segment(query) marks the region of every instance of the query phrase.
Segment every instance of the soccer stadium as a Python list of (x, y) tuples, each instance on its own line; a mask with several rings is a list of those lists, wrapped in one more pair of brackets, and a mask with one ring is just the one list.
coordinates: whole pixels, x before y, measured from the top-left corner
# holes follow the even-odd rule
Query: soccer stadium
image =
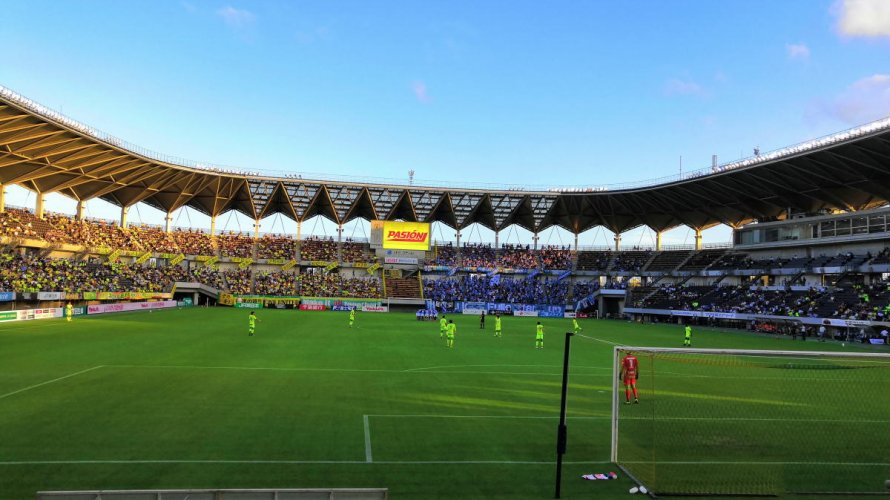
[[(358, 166), (350, 176), (221, 167), (159, 153), (119, 138), (11, 88), (0, 86), (0, 482), (0, 499), (232, 499), (623, 498), (627, 496), (850, 498), (890, 493), (890, 117), (871, 120), (733, 160), (640, 182), (592, 183), (583, 171), (576, 186), (508, 184), (486, 177), (429, 181), (373, 178)], [(226, 6), (215, 12), (243, 42), (253, 43), (256, 14)], [(429, 104), (426, 88), (413, 87), (418, 103)], [(714, 228), (723, 228), (726, 240), (706, 241)], [(588, 244), (592, 232), (608, 236), (607, 244)], [(799, 60), (803, 49), (788, 46), (788, 60)], [(141, 212), (162, 214), (160, 223), (148, 222)], [(181, 214), (194, 214), (209, 224), (193, 224)], [(198, 113), (183, 103), (182, 116)], [(183, 3), (189, 15), (202, 7)]]

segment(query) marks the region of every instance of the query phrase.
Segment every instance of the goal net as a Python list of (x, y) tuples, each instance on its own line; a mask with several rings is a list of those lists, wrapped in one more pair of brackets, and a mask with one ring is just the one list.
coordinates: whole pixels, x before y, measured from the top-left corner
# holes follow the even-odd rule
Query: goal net
[[(627, 473), (657, 495), (750, 495), (842, 493), (861, 494), (885, 492), (884, 480), (890, 479), (890, 355), (875, 353), (636, 348), (619, 346), (614, 348), (611, 459)], [(639, 403), (635, 403), (632, 390), (627, 404), (625, 385), (619, 378), (624, 357), (632, 353), (637, 358)]]

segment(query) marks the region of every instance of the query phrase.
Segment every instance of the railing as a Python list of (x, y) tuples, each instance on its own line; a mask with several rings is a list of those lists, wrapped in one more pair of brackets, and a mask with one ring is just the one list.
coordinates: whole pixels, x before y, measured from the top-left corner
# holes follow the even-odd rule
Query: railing
[(839, 143), (890, 129), (890, 117), (878, 120), (840, 132), (762, 154), (756, 154), (740, 160), (678, 174), (640, 181), (606, 184), (599, 186), (580, 186), (508, 185), (493, 183), (477, 183), (419, 180), (406, 184), (404, 179), (395, 179), (379, 177), (334, 175), (326, 173), (301, 173), (273, 170), (247, 170), (204, 162), (198, 162), (179, 157), (164, 154), (136, 145), (84, 124), (28, 98), (0, 84), (0, 97), (19, 105), (36, 114), (83, 134), (144, 157), (172, 165), (225, 174), (244, 176), (271, 177), (312, 180), (409, 186), (438, 187), (526, 192), (530, 191), (549, 192), (554, 194), (589, 193), (616, 191), (651, 187), (694, 179), (769, 162), (830, 146)]

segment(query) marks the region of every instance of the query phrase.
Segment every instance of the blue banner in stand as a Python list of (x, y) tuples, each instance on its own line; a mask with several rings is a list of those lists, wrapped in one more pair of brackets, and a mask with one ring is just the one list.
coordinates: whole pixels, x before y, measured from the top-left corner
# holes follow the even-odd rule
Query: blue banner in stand
[(15, 293), (13, 292), (0, 292), (0, 301), (14, 301), (15, 299)]
[(539, 317), (556, 318), (564, 318), (564, 306), (556, 305), (538, 305), (537, 308)]

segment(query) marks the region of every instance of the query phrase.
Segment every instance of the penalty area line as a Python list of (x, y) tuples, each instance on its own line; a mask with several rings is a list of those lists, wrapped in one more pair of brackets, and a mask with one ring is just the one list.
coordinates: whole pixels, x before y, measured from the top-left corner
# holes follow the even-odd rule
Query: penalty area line
[(607, 344), (614, 346), (624, 346), (627, 344), (617, 343), (602, 339), (581, 334), (574, 334), (574, 336), (599, 342)]
[(105, 365), (99, 365), (60, 377), (20, 389), (15, 391), (0, 395), (0, 399), (2, 399), (24, 392), (60, 381), (66, 379), (105, 367)]
[(369, 415), (365, 414), (367, 415), (363, 415), (364, 432), (365, 448), (365, 455), (367, 463), (372, 463), (373, 461), (371, 442), (370, 428)]

